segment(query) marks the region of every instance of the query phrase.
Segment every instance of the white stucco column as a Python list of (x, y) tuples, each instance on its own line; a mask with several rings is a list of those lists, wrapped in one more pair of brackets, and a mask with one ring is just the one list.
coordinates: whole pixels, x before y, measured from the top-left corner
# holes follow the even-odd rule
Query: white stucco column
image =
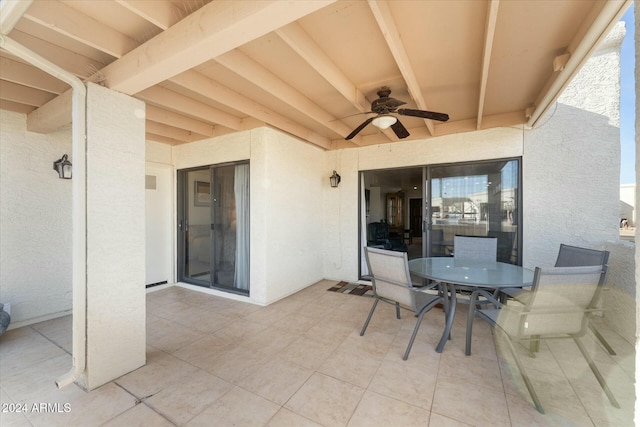
[(87, 256), (86, 333), (86, 368), (80, 381), (88, 389), (93, 389), (141, 366), (145, 363), (145, 202), (144, 184), (145, 166), (145, 103), (95, 84), (89, 84), (87, 90), (87, 109), (86, 200), (87, 224), (86, 228)]

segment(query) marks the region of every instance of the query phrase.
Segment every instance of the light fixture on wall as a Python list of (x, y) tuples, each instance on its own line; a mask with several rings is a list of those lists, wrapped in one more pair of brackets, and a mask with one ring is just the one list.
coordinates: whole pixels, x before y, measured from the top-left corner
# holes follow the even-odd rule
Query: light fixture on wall
[(341, 177), (334, 169), (332, 176), (329, 178), (330, 180), (331, 187), (336, 188), (340, 182), (341, 181)]
[(61, 158), (53, 162), (53, 168), (58, 174), (60, 179), (72, 179), (72, 163), (68, 159), (68, 155), (64, 154)]
[(384, 115), (384, 114), (376, 117), (372, 120), (372, 124), (381, 129), (386, 129), (393, 125), (397, 122), (397, 118), (395, 116), (389, 115)]

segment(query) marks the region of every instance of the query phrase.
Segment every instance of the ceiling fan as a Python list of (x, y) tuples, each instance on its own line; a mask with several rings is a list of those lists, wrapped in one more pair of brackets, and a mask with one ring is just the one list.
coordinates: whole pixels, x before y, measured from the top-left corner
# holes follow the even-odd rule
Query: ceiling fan
[(377, 93), (379, 99), (374, 100), (371, 105), (371, 111), (362, 114), (376, 114), (376, 117), (371, 117), (366, 120), (350, 133), (345, 139), (349, 140), (356, 136), (361, 130), (371, 123), (381, 129), (386, 129), (390, 127), (400, 139), (408, 137), (409, 133), (399, 120), (392, 113), (400, 115), (417, 117), (440, 121), (447, 121), (449, 118), (448, 114), (412, 109), (398, 109), (399, 106), (406, 104), (405, 102), (390, 97), (391, 89), (385, 86), (380, 89)]

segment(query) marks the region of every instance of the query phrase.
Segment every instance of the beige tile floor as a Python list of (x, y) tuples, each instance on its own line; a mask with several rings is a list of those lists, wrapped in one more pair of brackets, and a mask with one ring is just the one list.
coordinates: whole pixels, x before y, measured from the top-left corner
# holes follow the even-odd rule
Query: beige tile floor
[[(497, 345), (487, 324), (476, 318), (472, 356), (464, 356), (465, 306), (457, 314), (452, 338), (441, 355), (433, 351), (444, 325), (442, 310), (433, 310), (427, 315), (410, 356), (406, 363), (401, 357), (416, 319), (409, 313), (396, 321), (392, 306), (380, 304), (364, 337), (358, 333), (372, 302), (371, 298), (326, 292), (334, 282), (323, 281), (266, 308), (228, 300), (176, 287), (147, 294), (147, 365), (89, 393), (73, 385), (57, 390), (53, 380), (71, 368), (70, 343), (71, 318), (66, 317), (10, 331), (0, 337), (0, 399), (5, 409), (11, 404), (27, 405), (29, 413), (0, 413), (1, 426), (133, 426), (137, 425), (160, 426), (376, 426), (621, 426), (632, 425), (634, 398), (634, 348), (606, 327), (599, 326), (619, 355), (611, 357), (589, 335), (583, 339), (623, 408), (612, 408), (572, 341), (544, 342), (536, 359), (522, 356), (547, 412), (545, 416), (536, 412), (509, 355), (505, 354), (499, 338)], [(59, 413), (33, 411), (33, 403), (58, 403)]]

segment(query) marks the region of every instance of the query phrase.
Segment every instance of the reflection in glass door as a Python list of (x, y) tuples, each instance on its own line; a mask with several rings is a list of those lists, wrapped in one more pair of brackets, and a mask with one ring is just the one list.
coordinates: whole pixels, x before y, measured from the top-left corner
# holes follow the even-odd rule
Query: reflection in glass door
[(409, 259), (436, 256), (453, 256), (453, 239), (455, 235), (489, 236), (498, 238), (498, 261), (518, 264), (522, 261), (521, 248), (522, 225), (521, 216), (520, 159), (506, 159), (408, 168), (364, 171), (360, 172), (360, 278), (368, 275), (363, 248), (370, 246), (406, 252)]
[(179, 233), (179, 280), (196, 285), (226, 289), (236, 292), (248, 293), (249, 289), (249, 164), (243, 163), (178, 171)]
[(430, 185), (426, 186), (430, 192), (428, 224), (430, 247), (430, 256), (451, 256), (453, 252), (453, 239), (455, 235), (498, 237), (498, 261), (516, 264), (521, 262), (519, 246), (520, 239), (519, 220), (520, 186), (519, 161), (514, 159), (429, 167)]

